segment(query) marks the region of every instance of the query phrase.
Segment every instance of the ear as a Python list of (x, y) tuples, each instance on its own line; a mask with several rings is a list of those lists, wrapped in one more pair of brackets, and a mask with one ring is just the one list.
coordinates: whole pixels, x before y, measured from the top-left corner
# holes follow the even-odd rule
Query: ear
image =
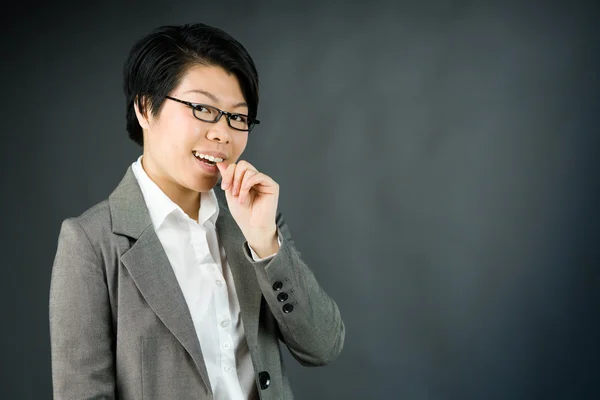
[(141, 127), (145, 130), (149, 129), (149, 127), (148, 106), (147, 99), (144, 97), (141, 98), (141, 101), (143, 109), (141, 111), (138, 105), (138, 97), (134, 101), (134, 107), (136, 116)]

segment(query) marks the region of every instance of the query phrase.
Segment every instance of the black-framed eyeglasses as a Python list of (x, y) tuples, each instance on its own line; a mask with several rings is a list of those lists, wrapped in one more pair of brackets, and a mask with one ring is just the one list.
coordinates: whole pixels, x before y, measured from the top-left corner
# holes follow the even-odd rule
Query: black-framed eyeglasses
[(260, 123), (260, 121), (256, 119), (252, 119), (245, 114), (232, 113), (221, 110), (213, 106), (185, 101), (169, 96), (165, 96), (165, 98), (184, 104), (192, 108), (194, 117), (204, 122), (215, 123), (219, 121), (223, 115), (225, 116), (228, 124), (231, 128), (241, 131), (251, 131), (255, 125)]

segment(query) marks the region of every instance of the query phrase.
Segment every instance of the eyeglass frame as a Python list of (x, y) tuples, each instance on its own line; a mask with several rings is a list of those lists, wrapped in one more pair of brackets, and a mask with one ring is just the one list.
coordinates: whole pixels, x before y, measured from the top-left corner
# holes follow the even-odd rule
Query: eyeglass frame
[[(214, 106), (206, 104), (198, 103), (194, 103), (175, 98), (167, 95), (165, 98), (181, 103), (190, 107), (193, 111), (193, 115), (195, 118), (204, 122), (212, 123), (216, 123), (220, 120), (223, 115), (226, 117), (227, 123), (229, 127), (235, 130), (245, 132), (249, 132), (253, 129), (255, 125), (260, 124), (259, 120), (251, 118), (247, 115), (239, 113), (233, 113), (221, 110)], [(217, 110), (218, 112), (217, 116), (212, 121), (199, 118), (195, 112), (198, 106), (207, 108), (211, 108)], [(240, 115), (248, 118), (248, 129), (242, 129), (234, 127), (231, 124), (230, 117), (236, 115)]]

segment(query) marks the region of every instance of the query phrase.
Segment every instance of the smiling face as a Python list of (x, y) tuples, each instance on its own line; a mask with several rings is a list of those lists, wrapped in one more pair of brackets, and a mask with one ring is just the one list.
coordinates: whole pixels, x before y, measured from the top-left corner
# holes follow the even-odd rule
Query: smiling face
[[(249, 132), (235, 130), (228, 125), (226, 116), (222, 116), (217, 123), (204, 122), (194, 117), (192, 108), (177, 101), (166, 99), (155, 117), (149, 111), (144, 118), (136, 107), (138, 120), (143, 129), (144, 144), (142, 162), (144, 169), (151, 179), (177, 204), (186, 203), (191, 198), (198, 198), (198, 193), (210, 191), (216, 184), (220, 176), (217, 168), (199, 160), (196, 155), (201, 154), (225, 159), (223, 164), (228, 165), (237, 161), (246, 147)], [(248, 109), (236, 76), (217, 66), (196, 65), (188, 69), (178, 85), (168, 96), (184, 101), (212, 106), (231, 113), (248, 114)], [(207, 110), (202, 109), (196, 112), (201, 117)]]

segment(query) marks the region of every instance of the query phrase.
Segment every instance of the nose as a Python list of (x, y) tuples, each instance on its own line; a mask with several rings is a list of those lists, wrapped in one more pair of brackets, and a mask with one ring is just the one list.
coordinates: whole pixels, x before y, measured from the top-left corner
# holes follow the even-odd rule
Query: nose
[(220, 120), (215, 123), (209, 124), (209, 128), (207, 132), (207, 138), (210, 140), (216, 141), (220, 143), (229, 143), (231, 139), (230, 130), (227, 120), (224, 115)]

